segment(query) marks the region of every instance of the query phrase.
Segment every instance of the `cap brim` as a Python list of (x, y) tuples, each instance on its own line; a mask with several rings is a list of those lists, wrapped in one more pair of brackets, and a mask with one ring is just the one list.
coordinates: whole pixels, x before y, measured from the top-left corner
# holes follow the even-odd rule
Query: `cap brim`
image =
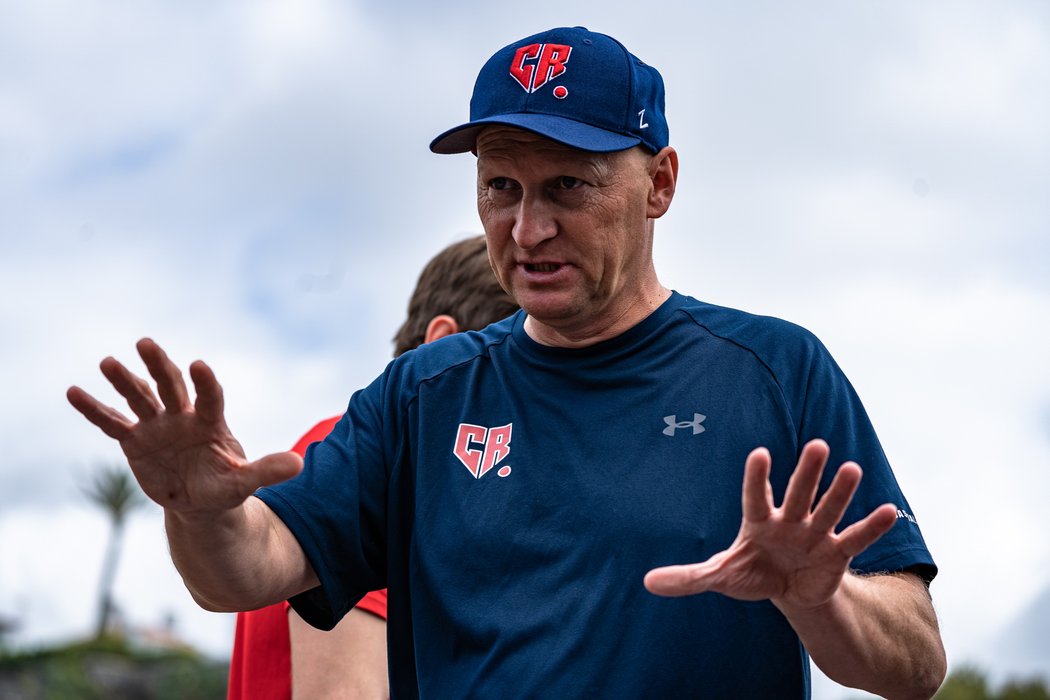
[(524, 129), (578, 149), (595, 152), (609, 152), (625, 150), (641, 143), (641, 138), (619, 134), (563, 117), (546, 114), (515, 113), (494, 116), (460, 125), (441, 134), (430, 143), (430, 150), (435, 153), (444, 154), (464, 153), (474, 150), (477, 137), (483, 128), (493, 125), (504, 125)]

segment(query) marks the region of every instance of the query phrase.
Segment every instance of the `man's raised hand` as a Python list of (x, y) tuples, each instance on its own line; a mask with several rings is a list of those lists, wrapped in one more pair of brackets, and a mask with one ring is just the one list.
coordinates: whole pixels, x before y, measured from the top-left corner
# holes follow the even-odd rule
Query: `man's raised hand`
[(835, 528), (842, 518), (861, 479), (861, 468), (850, 461), (840, 467), (827, 491), (814, 508), (813, 504), (829, 453), (827, 443), (814, 439), (804, 446), (797, 466), (789, 481), (782, 506), (775, 508), (769, 478), (772, 457), (764, 447), (753, 450), (746, 460), (742, 497), (743, 519), (737, 538), (729, 548), (700, 563), (662, 567), (651, 571), (645, 576), (645, 585), (653, 594), (679, 596), (714, 591), (741, 600), (769, 599), (783, 610), (805, 610), (817, 608), (830, 600), (846, 574), (850, 561), (888, 531), (896, 522), (896, 507), (888, 504), (879, 507), (863, 519), (836, 533)]
[(237, 507), (259, 487), (284, 481), (297, 475), (302, 467), (301, 458), (293, 452), (277, 453), (250, 463), (226, 425), (222, 389), (210, 368), (202, 361), (193, 362), (188, 370), (197, 396), (192, 404), (181, 372), (156, 342), (144, 338), (137, 343), (138, 352), (156, 384), (156, 395), (147, 381), (137, 376), (111, 356), (99, 364), (103, 374), (126, 401), (137, 422), (75, 386), (67, 390), (67, 398), (74, 407), (107, 435), (118, 440), (140, 485), (148, 496), (166, 509), (186, 514), (216, 512)]

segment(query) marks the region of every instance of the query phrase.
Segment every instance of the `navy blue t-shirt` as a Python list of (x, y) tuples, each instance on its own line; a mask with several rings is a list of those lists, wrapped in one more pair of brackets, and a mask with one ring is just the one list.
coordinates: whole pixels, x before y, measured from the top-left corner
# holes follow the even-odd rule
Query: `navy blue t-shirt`
[[(931, 577), (935, 566), (858, 397), (822, 344), (809, 332), (788, 322), (710, 305), (676, 293), (647, 319), (616, 338), (580, 350), (541, 346), (525, 334), (523, 311), (480, 332), (459, 333), (404, 354), (366, 389), (353, 394), (346, 414), (325, 441), (310, 448), (301, 476), (258, 493), (296, 535), (322, 585), (290, 601), (306, 621), (330, 629), (368, 590), (389, 587), (389, 660), (393, 697), (602, 697), (803, 698), (809, 695), (809, 657), (786, 620), (769, 601), (741, 602), (713, 593), (681, 598), (659, 598), (643, 589), (643, 576), (656, 566), (702, 561), (731, 545), (740, 525), (743, 464), (752, 448), (766, 445), (774, 460), (771, 479), (778, 504), (804, 442), (820, 436), (831, 445), (831, 466), (854, 459), (865, 473), (842, 528), (889, 501), (900, 509), (896, 526), (850, 564), (858, 572), (879, 572), (918, 568)], [(820, 486), (823, 493), (835, 472), (830, 465)]]

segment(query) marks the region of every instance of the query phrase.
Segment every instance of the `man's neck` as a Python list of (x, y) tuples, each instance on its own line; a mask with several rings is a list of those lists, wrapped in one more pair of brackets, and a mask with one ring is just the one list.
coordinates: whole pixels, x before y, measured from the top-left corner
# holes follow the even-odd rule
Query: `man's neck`
[(622, 312), (600, 323), (581, 326), (569, 325), (562, 326), (545, 323), (530, 315), (525, 320), (524, 329), (531, 339), (542, 345), (554, 347), (573, 348), (584, 348), (617, 337), (647, 318), (670, 297), (671, 291), (658, 284), (652, 291), (644, 294), (634, 303), (624, 308)]

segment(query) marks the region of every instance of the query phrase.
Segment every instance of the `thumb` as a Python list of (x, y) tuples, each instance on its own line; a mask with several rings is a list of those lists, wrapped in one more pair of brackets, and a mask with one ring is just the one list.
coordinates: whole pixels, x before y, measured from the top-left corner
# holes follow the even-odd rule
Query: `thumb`
[(303, 470), (303, 460), (300, 455), (291, 451), (274, 453), (263, 457), (249, 465), (252, 475), (255, 488), (273, 485), (286, 481), (295, 477)]
[(702, 593), (710, 590), (711, 586), (709, 581), (711, 569), (706, 562), (698, 564), (666, 566), (650, 570), (644, 578), (644, 584), (647, 590), (656, 595), (671, 597), (677, 597)]

